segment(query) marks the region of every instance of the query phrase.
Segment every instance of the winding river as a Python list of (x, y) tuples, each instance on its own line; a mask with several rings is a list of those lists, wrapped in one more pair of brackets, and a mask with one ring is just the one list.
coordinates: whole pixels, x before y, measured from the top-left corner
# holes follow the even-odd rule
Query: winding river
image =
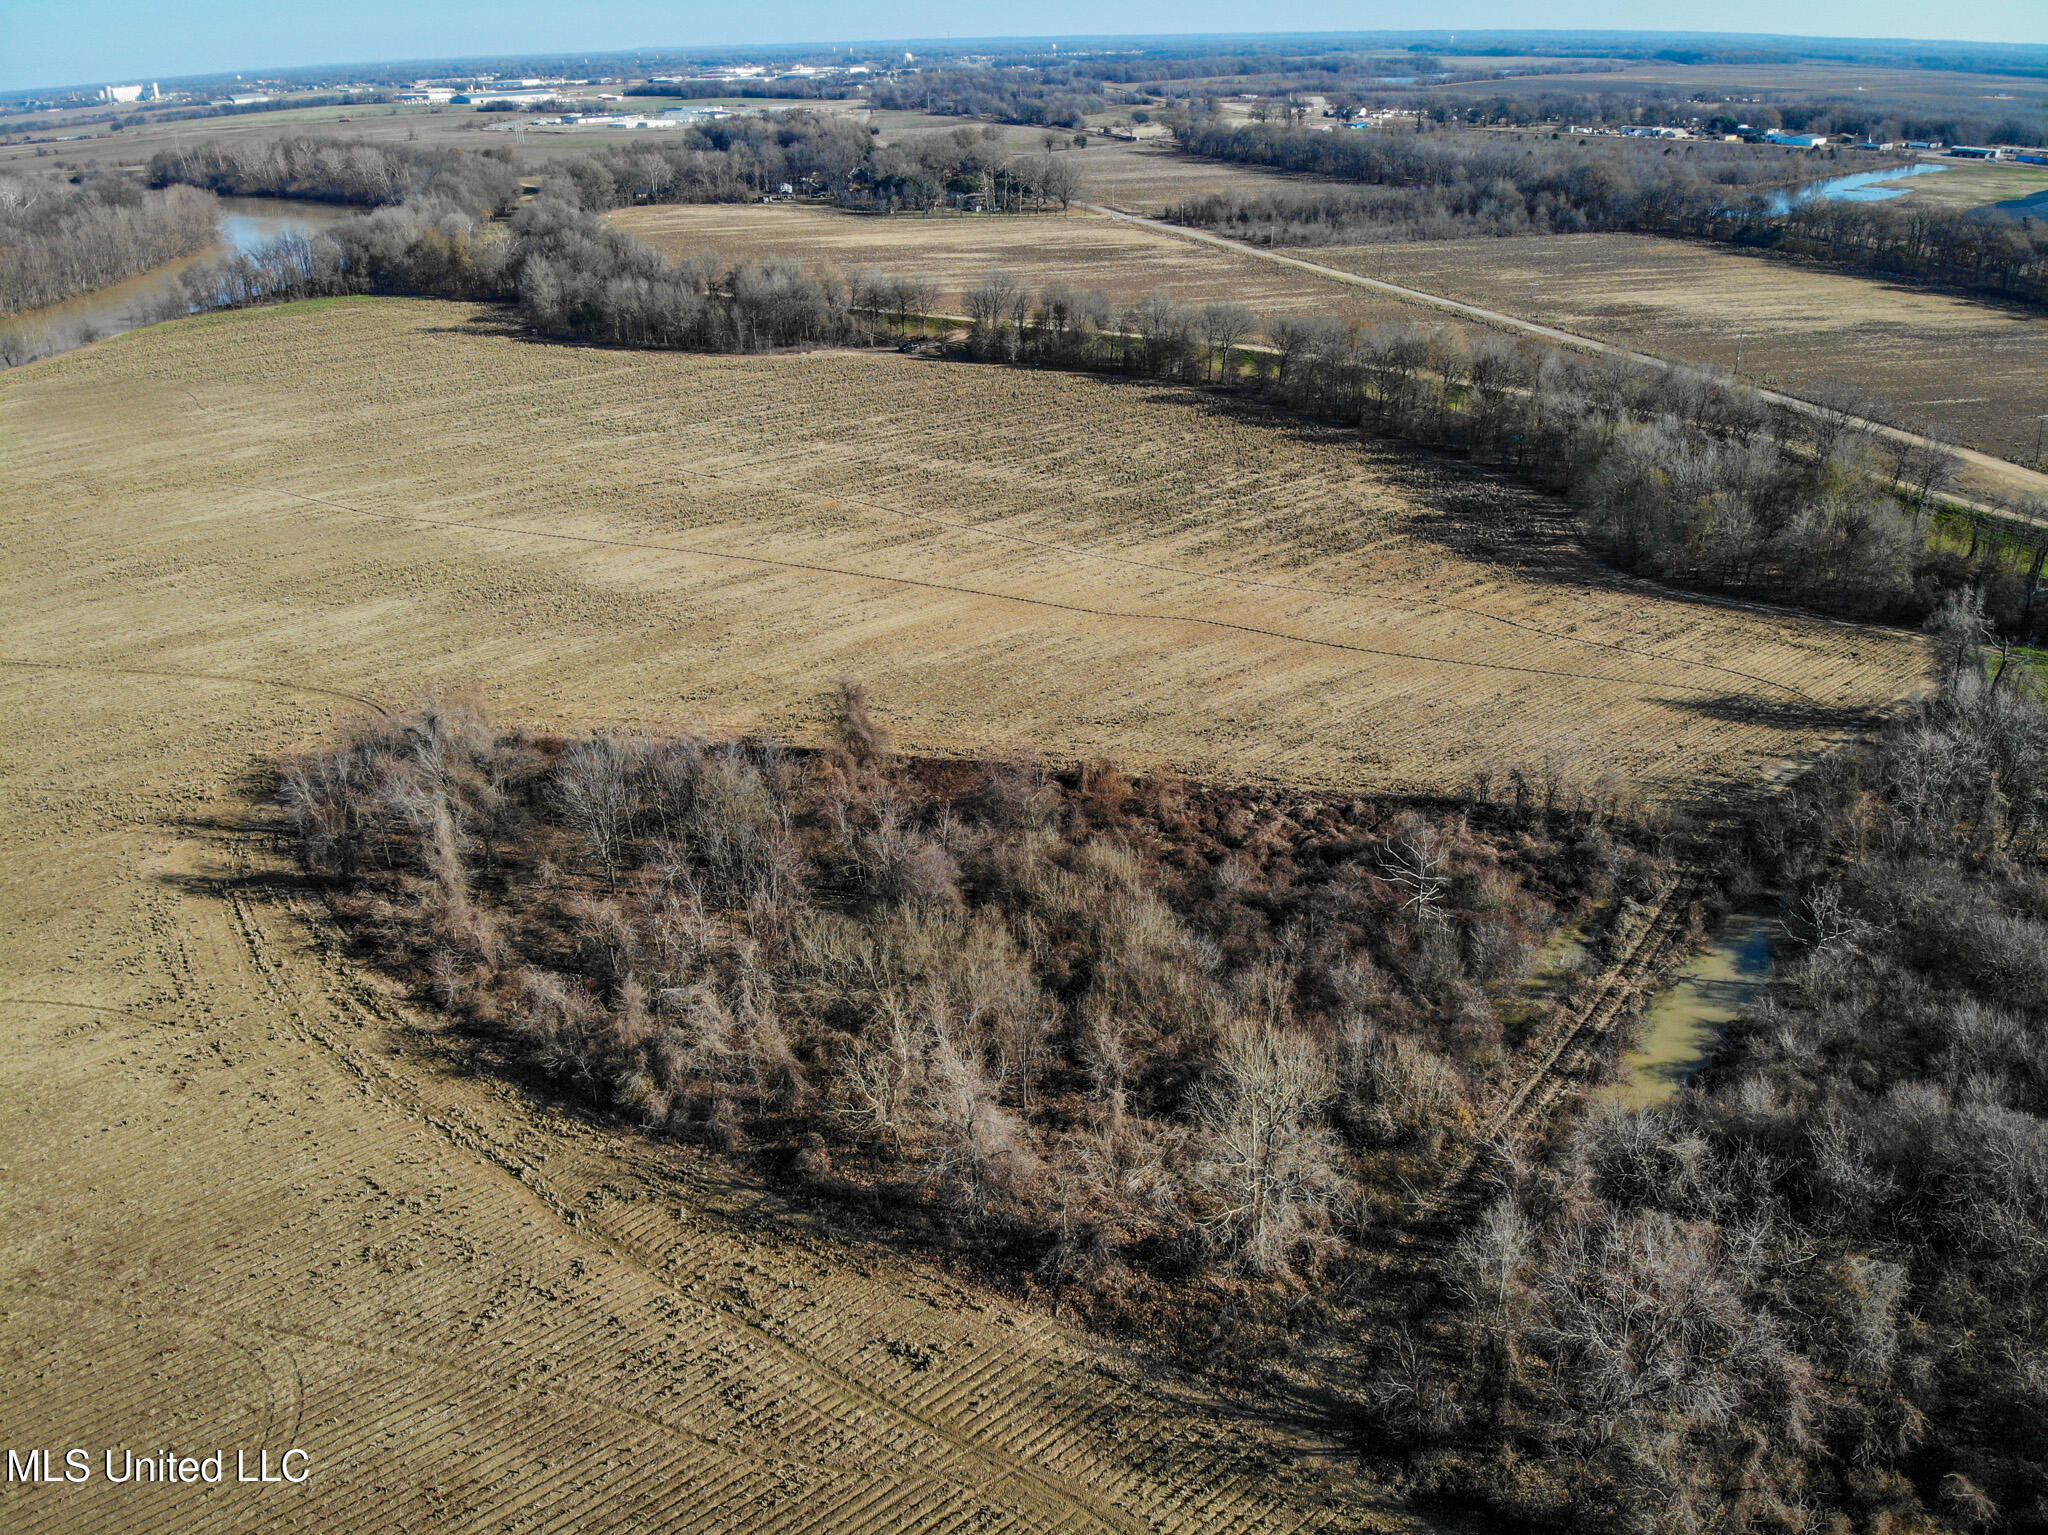
[(161, 320), (166, 301), (176, 295), (180, 277), (189, 267), (233, 251), (250, 251), (287, 233), (309, 235), (360, 213), (356, 208), (295, 200), (264, 198), (219, 197), (219, 241), (216, 245), (120, 282), (45, 308), (0, 318), (0, 328), (38, 355), (48, 355)]
[(1795, 203), (1818, 199), (1834, 201), (1867, 202), (1884, 201), (1905, 195), (1905, 189), (1893, 187), (1889, 183), (1923, 175), (1940, 173), (1949, 170), (1948, 166), (1924, 162), (1916, 162), (1909, 165), (1843, 175), (1809, 183), (1793, 191), (1774, 193), (1770, 206), (1773, 212), (1783, 214)]

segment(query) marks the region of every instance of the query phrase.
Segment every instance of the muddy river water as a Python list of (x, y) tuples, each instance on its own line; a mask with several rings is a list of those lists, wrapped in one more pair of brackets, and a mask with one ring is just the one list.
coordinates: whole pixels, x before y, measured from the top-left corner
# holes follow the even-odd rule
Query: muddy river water
[(164, 304), (177, 293), (180, 275), (189, 267), (235, 250), (250, 251), (285, 234), (309, 235), (360, 213), (355, 208), (285, 199), (224, 197), (219, 200), (219, 244), (115, 284), (45, 308), (0, 319), (0, 328), (22, 337), (39, 355), (62, 350), (164, 319)]

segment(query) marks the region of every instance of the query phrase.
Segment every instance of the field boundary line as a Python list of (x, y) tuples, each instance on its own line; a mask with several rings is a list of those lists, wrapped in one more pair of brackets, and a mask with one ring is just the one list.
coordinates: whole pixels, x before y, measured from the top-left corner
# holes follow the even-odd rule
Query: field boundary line
[[(1081, 545), (956, 522), (932, 515), (814, 488), (787, 491), (971, 535), (1164, 574), (1313, 597), (1342, 598), (1359, 596), (1360, 590), (1331, 585), (1309, 586), (1264, 580), (1260, 578), (1145, 561)], [(1562, 644), (1576, 644), (1681, 668), (1711, 671), (1771, 688), (1811, 702), (1820, 701), (1799, 687), (1710, 662), (1661, 655), (1621, 644), (1586, 638), (1410, 591), (1401, 598), (1443, 611), (1458, 613), (1532, 633)], [(674, 471), (682, 476), (710, 480), (757, 493), (776, 493), (781, 487), (696, 469), (683, 468)], [(1366, 585), (1389, 585), (1383, 581)]]
[(647, 551), (750, 564), (1004, 602), (1114, 621), (1191, 625), (1335, 651), (1447, 666), (1545, 676), (1645, 690), (1659, 686), (1713, 697), (1716, 690), (1683, 683), (1653, 683), (1641, 678), (1440, 656), (1294, 634), (1228, 620), (1183, 614), (1119, 611), (1011, 593), (755, 554), (744, 554), (679, 544), (614, 538), (506, 524), (373, 511), (326, 498), (272, 486), (272, 493), (358, 515), (398, 523)]

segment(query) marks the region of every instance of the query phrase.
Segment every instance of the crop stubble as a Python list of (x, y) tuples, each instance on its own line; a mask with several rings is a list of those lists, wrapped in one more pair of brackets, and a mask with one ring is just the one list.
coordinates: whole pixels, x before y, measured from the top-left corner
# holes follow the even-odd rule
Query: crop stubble
[[(1664, 792), (1689, 792), (1807, 745), (1829, 709), (1879, 704), (1919, 679), (1916, 645), (1885, 633), (1679, 602), (1601, 576), (1544, 540), (1540, 505), (1516, 490), (1193, 405), (1167, 390), (865, 355), (715, 359), (531, 346), (491, 332), (464, 306), (377, 300), (205, 318), (132, 335), (0, 378), (0, 504), (7, 508), (0, 782), (0, 1052), (9, 1177), (0, 1188), (0, 1301), (13, 1345), (0, 1437), (13, 1444), (311, 1450), (308, 1489), (4, 1489), (9, 1528), (376, 1527), (798, 1529), (1309, 1529), (1331, 1522), (1327, 1463), (1200, 1395), (1146, 1381), (1099, 1343), (821, 1229), (746, 1181), (450, 1070), (453, 1047), (339, 957), (247, 805), (267, 759), (319, 735), (350, 695), (394, 700), (438, 678), (476, 678), (507, 717), (543, 724), (706, 722), (799, 731), (834, 676), (867, 676), (906, 746), (941, 750), (1015, 741), (1228, 774), (1421, 787), (1557, 745)], [(1531, 543), (1526, 567), (1456, 553), (1432, 525), (1447, 506)]]
[(1366, 324), (1407, 322), (1420, 317), (1412, 305), (1079, 210), (1065, 215), (882, 217), (848, 214), (813, 206), (708, 204), (637, 207), (610, 215), (616, 224), (675, 259), (708, 249), (727, 261), (776, 257), (826, 265), (849, 274), (864, 268), (926, 278), (934, 284), (941, 312), (960, 314), (966, 293), (992, 270), (1001, 269), (1037, 288), (1058, 282), (1102, 292), (1121, 305), (1157, 292), (1186, 303), (1243, 302), (1262, 315), (1331, 313)]
[[(1910, 423), (1942, 423), (1967, 445), (2030, 464), (2034, 456), (2048, 370), (2048, 321), (2024, 309), (1655, 236), (1592, 234), (1303, 248), (1289, 252), (1319, 264), (1462, 301), (1676, 360), (1734, 368), (1753, 381), (1802, 396), (1850, 383)], [(1122, 304), (1156, 291), (1183, 302), (1239, 301), (1265, 317), (1315, 312), (1362, 324), (1410, 323), (1474, 334), (1485, 330), (1417, 305), (1230, 251), (1091, 215), (886, 219), (782, 205), (689, 205), (622, 209), (614, 221), (673, 258), (710, 249), (728, 261), (767, 256), (925, 276), (935, 284), (944, 310), (957, 314), (965, 291), (997, 267), (1038, 286), (1057, 281), (1104, 292)]]
[(2048, 406), (2048, 318), (2022, 307), (1839, 273), (1695, 243), (1631, 234), (1586, 234), (1305, 250), (1315, 262), (1528, 318), (1598, 339), (1677, 359), (1739, 368), (1744, 377), (1798, 395), (1811, 395), (1825, 383), (1849, 383), (1896, 411), (1902, 421), (1946, 423), (1969, 446), (2027, 463), (2035, 456), (2037, 419)]

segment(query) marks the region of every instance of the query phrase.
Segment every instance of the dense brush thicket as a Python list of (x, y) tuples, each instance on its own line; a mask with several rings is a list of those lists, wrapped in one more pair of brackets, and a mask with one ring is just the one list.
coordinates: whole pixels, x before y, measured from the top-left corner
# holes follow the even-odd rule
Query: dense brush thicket
[(1941, 696), (1804, 780), (1758, 827), (1754, 850), (1762, 876), (1781, 885), (1797, 947), (1763, 1005), (1734, 1030), (1703, 1083), (1669, 1110), (1594, 1117), (1553, 1164), (1504, 1168), (1502, 1198), (1459, 1245), (1450, 1273), (1454, 1300), (1389, 1360), (1374, 1419), (1421, 1447), (1439, 1487), (1546, 1527), (1590, 1531), (2040, 1530), (2048, 1527), (2048, 848), (2048, 708), (1986, 680), (1969, 655), (1982, 618), (1961, 601), (1938, 624), (1952, 680)]
[(185, 186), (152, 193), (119, 178), (96, 178), (78, 187), (44, 178), (0, 176), (0, 315), (38, 308), (108, 285), (209, 246), (219, 237), (215, 198)]
[(1980, 217), (1972, 213), (1786, 197), (1780, 188), (1830, 172), (1778, 150), (1714, 143), (1603, 140), (1594, 145), (1540, 139), (1482, 142), (1389, 132), (1329, 133), (1196, 122), (1179, 130), (1178, 142), (1188, 153), (1367, 184), (1368, 190), (1308, 189), (1216, 194), (1184, 200), (1169, 217), (1265, 244), (1340, 243), (1617, 230), (1701, 238), (1819, 258), (1861, 271), (1917, 278), (2035, 302), (2048, 302), (2048, 230), (2035, 221)]
[(765, 742), (609, 735), (563, 740), (494, 731), (474, 708), (441, 700), (405, 717), (363, 723), (282, 773), (306, 865), (332, 880), (334, 906), (357, 937), (503, 1051), (656, 1133), (707, 1141), (912, 1228), (941, 1231), (1007, 1270), (1105, 1301), (1210, 1272), (1254, 1281), (1312, 1274), (1405, 1200), (1400, 1177), (1421, 1175), (1469, 1131), (1473, 1094), (1517, 1064), (1524, 975), (1545, 932), (1651, 884), (1652, 860), (1610, 835), (1611, 798), (1528, 789), (1521, 829), (1384, 801), (1225, 790), (1105, 766), (1055, 776), (1028, 762), (918, 762), (891, 757), (857, 687), (841, 692), (829, 752), (797, 756)]

